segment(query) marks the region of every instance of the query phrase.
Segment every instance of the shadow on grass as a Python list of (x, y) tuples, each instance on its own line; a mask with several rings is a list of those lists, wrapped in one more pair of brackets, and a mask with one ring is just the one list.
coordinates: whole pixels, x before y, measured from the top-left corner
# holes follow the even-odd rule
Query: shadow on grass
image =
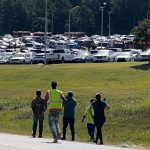
[(144, 70), (145, 71), (150, 70), (150, 64), (146, 63), (148, 64), (137, 65), (135, 66), (131, 66), (131, 68), (138, 70)]

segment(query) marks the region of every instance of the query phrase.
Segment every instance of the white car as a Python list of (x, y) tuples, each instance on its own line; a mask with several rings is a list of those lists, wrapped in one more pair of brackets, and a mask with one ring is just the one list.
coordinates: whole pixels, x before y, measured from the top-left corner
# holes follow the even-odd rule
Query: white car
[(63, 62), (61, 63), (66, 62), (72, 62), (74, 57), (74, 54), (68, 49), (55, 49), (53, 50), (49, 53), (46, 54), (46, 58), (48, 62)]
[(119, 54), (115, 57), (115, 61), (118, 62), (125, 62), (134, 61), (134, 54), (133, 56), (132, 52), (120, 52), (120, 54)]
[(45, 59), (45, 53), (39, 53), (35, 55), (33, 59), (33, 63), (37, 64), (38, 63), (44, 63)]
[(150, 50), (147, 50), (140, 53), (140, 54), (136, 56), (136, 60), (142, 61), (146, 61), (150, 59)]
[(113, 54), (108, 57), (110, 59), (107, 61), (111, 62), (115, 62), (115, 58), (122, 52), (113, 52)]
[(97, 51), (99, 52), (93, 55), (93, 62), (108, 62), (109, 61), (109, 57), (113, 54), (113, 51), (111, 50), (99, 50), (101, 51)]
[(32, 63), (33, 59), (33, 53), (22, 53), (20, 52), (16, 54), (10, 59), (10, 63), (13, 64), (21, 64), (28, 63)]
[(1, 55), (0, 58), (0, 64), (8, 64), (9, 63), (12, 56), (13, 55)]

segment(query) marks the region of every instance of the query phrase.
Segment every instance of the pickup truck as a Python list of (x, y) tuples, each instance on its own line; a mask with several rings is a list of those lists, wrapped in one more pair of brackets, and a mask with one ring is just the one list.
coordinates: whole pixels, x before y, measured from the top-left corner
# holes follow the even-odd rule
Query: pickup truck
[(47, 62), (62, 62), (60, 63), (68, 62), (72, 62), (74, 57), (74, 54), (68, 49), (54, 49), (52, 50), (48, 53), (46, 53), (46, 58)]

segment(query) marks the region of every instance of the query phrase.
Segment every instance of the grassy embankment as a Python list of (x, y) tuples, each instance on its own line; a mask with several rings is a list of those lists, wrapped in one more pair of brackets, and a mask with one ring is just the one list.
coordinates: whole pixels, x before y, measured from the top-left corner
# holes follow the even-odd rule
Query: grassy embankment
[[(150, 86), (150, 73), (149, 66), (145, 66), (141, 63), (134, 62), (132, 63), (102, 63), (96, 64), (92, 63), (82, 64), (59, 64), (49, 65), (42, 67), (39, 65), (1, 65), (0, 68), (0, 132), (4, 132), (31, 135), (32, 117), (30, 106), (31, 99), (35, 96), (35, 91), (38, 87), (42, 90), (42, 94), (44, 97), (45, 92), (49, 87), (50, 80), (54, 80), (58, 81), (58, 88), (66, 94), (68, 90), (73, 90), (75, 97), (79, 102), (76, 112), (76, 141), (88, 141), (87, 132), (85, 123), (80, 123), (83, 113), (91, 98), (94, 97), (95, 93), (100, 92), (102, 96), (107, 98), (107, 102), (111, 105), (111, 110), (107, 112), (107, 121), (104, 127), (104, 140), (106, 144), (123, 145), (127, 144), (130, 145), (134, 145), (146, 147), (150, 147), (150, 94), (149, 90)], [(44, 125), (44, 137), (50, 137), (47, 121), (47, 113), (46, 113)], [(70, 130), (67, 133), (67, 139), (70, 140)]]

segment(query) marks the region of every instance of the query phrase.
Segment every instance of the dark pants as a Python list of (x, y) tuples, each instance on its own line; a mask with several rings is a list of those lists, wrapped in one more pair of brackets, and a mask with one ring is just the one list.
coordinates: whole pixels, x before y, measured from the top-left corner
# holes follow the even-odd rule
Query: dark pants
[(42, 115), (38, 116), (33, 116), (33, 136), (37, 135), (36, 134), (38, 122), (39, 122), (39, 137), (42, 137), (43, 130), (43, 126), (44, 116)]
[(100, 144), (103, 144), (103, 139), (102, 132), (102, 128), (104, 124), (106, 119), (105, 118), (105, 117), (101, 118), (94, 118), (95, 126), (97, 130), (96, 138), (96, 142), (97, 144), (98, 140), (100, 140)]
[(94, 124), (87, 123), (88, 135), (89, 133), (90, 138), (94, 139), (92, 138), (94, 138), (94, 134), (95, 126)]
[(65, 141), (66, 137), (66, 130), (69, 122), (69, 124), (71, 132), (72, 139), (74, 142), (75, 138), (75, 134), (74, 125), (75, 120), (74, 117), (63, 117), (63, 138)]

